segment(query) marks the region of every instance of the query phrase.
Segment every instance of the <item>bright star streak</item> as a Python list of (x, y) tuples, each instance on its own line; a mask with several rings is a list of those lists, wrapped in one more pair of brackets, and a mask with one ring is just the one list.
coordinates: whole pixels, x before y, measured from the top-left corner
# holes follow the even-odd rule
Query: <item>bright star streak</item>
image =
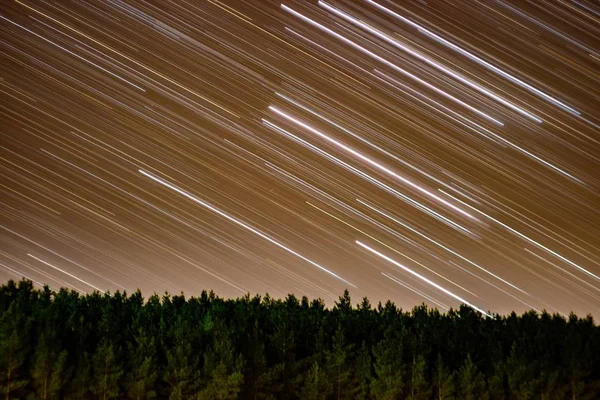
[(359, 199), (355, 199), (360, 203), (379, 214), (402, 226), (421, 237), (441, 248), (456, 256), (474, 266), (480, 270), (486, 273), (509, 286), (527, 295), (527, 293), (515, 285), (507, 281), (491, 272), (452, 250), (447, 247), (406, 224), (382, 211)]
[(26, 28), (0, 15), (0, 18), (26, 31), (47, 42), (53, 45), (87, 63), (101, 70), (122, 81), (132, 86), (141, 91), (145, 92), (145, 89), (137, 85), (102, 67), (86, 59), (63, 47)]
[(576, 115), (580, 115), (580, 112), (564, 103), (545, 93), (525, 82), (497, 67), (484, 60), (470, 52), (454, 44), (434, 33), (422, 26), (371, 0), (364, 0), (368, 3), (390, 15), (414, 27), (421, 32), (435, 39), (439, 42), (452, 49), (483, 66), (510, 80), (510, 81), (535, 93), (539, 96), (564, 109)]
[[(424, 97), (441, 108), (456, 116), (479, 129), (474, 129), (473, 127), (466, 124), (465, 125), (475, 132), (485, 137), (479, 130), (483, 131), (497, 140), (509, 146), (558, 172), (579, 183), (583, 184), (583, 182), (579, 179), (565, 171), (530, 152), (497, 134), (486, 128), (449, 109), (438, 102), (429, 98), (389, 76), (375, 69), (375, 74), (380, 75), (397, 85), (399, 85), (414, 93), (418, 94), (419, 96)], [(387, 83), (391, 84), (390, 82), (386, 82), (386, 80), (381, 80)], [(429, 105), (429, 106), (435, 109), (436, 108)]]
[(318, 23), (290, 8), (282, 4), (281, 7), (285, 10), (314, 26), (332, 35), (358, 50), (383, 63), (398, 72), (416, 81), (439, 94), (455, 102), (486, 119), (498, 125), (503, 126), (504, 123), (492, 117), (480, 110), (468, 104), (420, 78), (413, 74), (399, 67), (391, 62), (346, 38), (330, 29)]
[(417, 294), (430, 301), (440, 307), (446, 310), (450, 310), (448, 306), (427, 295), (421, 291), (418, 290), (414, 288), (409, 285), (404, 283), (398, 279), (384, 272), (381, 272), (382, 275), (396, 283)]
[(423, 211), (446, 224), (460, 231), (469, 235), (474, 235), (469, 230), (456, 223), (415, 200), (401, 193), (380, 181), (324, 151), (317, 147), (294, 135), (280, 127), (264, 119), (263, 118), (263, 123), (271, 128), (275, 131), (283, 134), (289, 137), (295, 141), (309, 148), (317, 153), (322, 155), (326, 158), (361, 177), (379, 187), (385, 191), (392, 194), (397, 197)]
[(325, 121), (360, 141), (375, 149), (389, 157), (416, 171), (437, 183), (445, 187), (450, 188), (450, 186), (419, 168), (409, 163), (377, 145), (371, 142), (359, 135), (340, 125), (326, 117), (307, 107), (280, 93), (276, 92), (275, 94), (285, 100)]
[(106, 293), (103, 290), (81, 279), (76, 276), (65, 271), (51, 264), (32, 255), (28, 253), (27, 255), (32, 258), (54, 269), (59, 271), (68, 276), (91, 287), (96, 290), (102, 293)]
[(540, 118), (526, 111), (474, 82), (453, 71), (412, 49), (389, 37), (389, 36), (357, 19), (319, 0), (319, 5), (327, 9), (342, 18), (362, 28), (400, 49), (408, 53), (458, 80), (468, 86), (489, 97), (524, 116), (539, 123), (543, 122)]
[(472, 215), (463, 210), (426, 189), (399, 175), (390, 169), (367, 157), (355, 150), (328, 136), (273, 106), (269, 106), (269, 109), (290, 121), (306, 129), (340, 148), (364, 161), (398, 180), (425, 195), (441, 203), (468, 218), (472, 220), (477, 220)]
[(372, 253), (402, 269), (407, 272), (419, 279), (432, 286), (453, 298), (488, 316), (492, 316), (485, 311), (470, 303), (464, 299), (451, 292), (425, 277), (405, 266), (401, 264), (396, 261), (361, 242), (357, 240), (355, 243), (364, 248)]
[(201, 206), (215, 213), (240, 226), (273, 244), (284, 250), (305, 261), (323, 271), (341, 281), (355, 288), (356, 286), (333, 272), (289, 248), (251, 226), (233, 217), (208, 203), (185, 191), (143, 170), (139, 170), (140, 173), (160, 184), (186, 197)]
[(534, 240), (498, 220), (479, 210), (473, 207), (440, 189), (439, 190), (443, 193), (468, 207), (500, 225), (505, 228), (511, 232), (533, 244), (558, 258), (594, 278), (600, 281), (600, 277), (596, 275), (572, 261)]

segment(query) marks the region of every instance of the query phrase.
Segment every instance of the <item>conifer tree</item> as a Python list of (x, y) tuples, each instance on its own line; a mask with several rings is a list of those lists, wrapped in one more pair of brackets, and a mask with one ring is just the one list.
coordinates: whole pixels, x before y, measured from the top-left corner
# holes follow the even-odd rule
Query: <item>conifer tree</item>
[(487, 378), (488, 386), (488, 391), (490, 400), (507, 400), (507, 389), (508, 381), (507, 383), (506, 365), (504, 361), (501, 360), (494, 363), (493, 370), (493, 374)]
[(551, 372), (544, 368), (540, 373), (539, 380), (538, 378), (539, 386), (539, 395), (540, 400), (557, 400), (564, 399), (568, 390), (567, 385), (561, 384), (559, 375), (557, 371)]
[[(25, 364), (29, 350), (27, 344), (30, 323), (29, 316), (23, 315), (19, 312), (17, 303), (13, 302), (4, 313), (0, 316), (0, 395), (4, 400), (17, 399), (27, 386), (28, 381), (25, 377)], [(23, 290), (21, 286), (19, 284), (19, 289)]]
[(508, 385), (513, 396), (518, 400), (529, 400), (533, 398), (537, 390), (538, 381), (533, 378), (531, 370), (533, 365), (527, 363), (528, 362), (524, 356), (519, 350), (516, 341), (511, 348), (511, 352), (506, 362), (508, 374)]
[(128, 372), (125, 377), (125, 384), (128, 397), (135, 400), (152, 399), (157, 397), (156, 386), (158, 374), (157, 372), (156, 349), (155, 340), (144, 332), (143, 328), (140, 327), (134, 337), (134, 342), (129, 344), (129, 349)]
[(450, 371), (444, 364), (441, 354), (438, 353), (437, 361), (435, 367), (433, 378), (433, 385), (436, 400), (454, 400), (456, 391), (455, 386), (455, 374)]
[(117, 359), (118, 352), (109, 340), (104, 340), (99, 345), (93, 358), (93, 383), (91, 389), (98, 399), (105, 400), (120, 398), (121, 396), (120, 380), (123, 375), (123, 370)]
[(338, 400), (345, 399), (354, 399), (357, 388), (356, 382), (353, 378), (351, 368), (350, 360), (353, 350), (353, 345), (347, 345), (343, 329), (339, 325), (333, 338), (332, 350), (327, 352), (326, 358), (327, 374), (333, 385), (333, 398)]
[(295, 355), (296, 343), (296, 339), (293, 331), (283, 315), (278, 311), (271, 311), (274, 315), (275, 325), (273, 332), (269, 337), (272, 350), (275, 354), (275, 363), (270, 369), (268, 373), (268, 378), (273, 384), (271, 390), (271, 394), (278, 398), (287, 398), (297, 391), (298, 385), (302, 379), (301, 375), (297, 374), (298, 366)]
[(214, 332), (213, 345), (204, 353), (204, 364), (203, 373), (207, 384), (200, 392), (198, 398), (208, 400), (231, 400), (236, 399), (241, 389), (243, 382), (243, 359), (240, 354), (236, 354), (228, 334), (227, 329), (222, 324), (218, 324)]
[(458, 372), (458, 393), (460, 398), (466, 400), (485, 400), (489, 397), (486, 388), (486, 384), (483, 375), (481, 374), (472, 360), (469, 353), (463, 365)]
[(170, 400), (181, 400), (190, 398), (196, 389), (199, 378), (199, 367), (198, 356), (192, 352), (192, 347), (189, 335), (190, 330), (188, 324), (178, 319), (171, 330), (172, 340), (170, 344), (166, 346), (166, 365), (163, 374), (163, 378), (166, 384), (167, 395)]
[(299, 397), (304, 400), (326, 400), (333, 390), (332, 385), (322, 368), (319, 366), (318, 362), (314, 362), (307, 374)]
[(600, 392), (600, 381), (598, 380), (590, 379), (591, 371), (587, 370), (578, 363), (574, 361), (571, 365), (567, 374), (568, 384), (568, 394), (570, 399), (575, 400), (595, 400)]
[[(304, 296), (301, 302), (292, 295), (284, 300), (242, 298), (226, 300), (205, 292), (200, 299), (177, 296), (151, 297), (145, 304), (140, 294), (80, 294), (65, 290), (55, 293), (48, 288), (37, 290), (27, 281), (0, 285), (0, 399), (52, 399), (87, 400), (119, 398), (224, 399), (279, 400), (304, 399), (424, 399), (447, 400), (461, 399), (494, 400), (596, 400), (600, 391), (600, 329), (592, 319), (533, 313), (486, 318), (465, 308), (444, 314), (418, 306), (411, 312), (402, 312), (391, 301), (372, 309), (366, 299), (356, 308), (351, 308), (349, 296), (346, 292), (333, 309), (327, 309), (321, 300), (310, 301)], [(428, 363), (432, 354), (437, 356), (437, 362)], [(476, 365), (469, 354), (477, 354)]]
[(49, 339), (50, 334), (42, 332), (37, 343), (34, 355), (33, 367), (31, 373), (33, 392), (37, 399), (44, 400), (60, 398), (60, 394), (69, 375), (69, 371), (67, 371), (67, 354), (66, 350), (59, 351), (57, 344), (53, 339)]
[(428, 400), (431, 396), (431, 386), (426, 377), (427, 369), (426, 361), (423, 355), (413, 356), (410, 371), (410, 375), (409, 394), (407, 398), (410, 400)]
[(244, 364), (244, 386), (243, 390), (248, 398), (255, 399), (263, 398), (268, 390), (268, 386), (272, 385), (268, 371), (268, 365), (265, 353), (265, 343), (263, 339), (264, 334), (259, 327), (258, 320), (255, 319), (249, 336), (249, 342), (248, 347), (245, 352), (246, 356), (246, 361)]
[(369, 387), (372, 377), (372, 360), (371, 353), (364, 340), (358, 352), (356, 360), (356, 368), (355, 373), (357, 384), (356, 393), (355, 395), (357, 400), (370, 398), (369, 397), (370, 392)]
[(92, 360), (88, 353), (84, 351), (77, 358), (75, 365), (74, 374), (70, 384), (70, 393), (69, 398), (75, 400), (85, 400), (89, 398), (90, 387), (92, 383)]
[(374, 370), (375, 374), (371, 384), (371, 393), (376, 400), (391, 400), (400, 398), (403, 392), (404, 386), (403, 375), (404, 367), (402, 363), (402, 344), (397, 332), (391, 326), (385, 331), (384, 338), (373, 348), (374, 362)]

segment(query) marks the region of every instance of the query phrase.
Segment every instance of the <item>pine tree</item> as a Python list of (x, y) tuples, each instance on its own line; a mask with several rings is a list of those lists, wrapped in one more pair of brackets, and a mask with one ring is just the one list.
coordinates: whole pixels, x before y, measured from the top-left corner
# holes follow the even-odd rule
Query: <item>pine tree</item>
[(590, 379), (591, 371), (584, 369), (578, 364), (572, 364), (568, 374), (568, 394), (570, 399), (575, 400), (595, 400), (600, 392), (600, 381), (596, 380)]
[(293, 331), (283, 315), (281, 315), (279, 310), (273, 310), (275, 326), (273, 332), (269, 337), (270, 341), (270, 346), (275, 355), (276, 363), (268, 370), (268, 379), (272, 384), (270, 393), (277, 398), (288, 398), (298, 390), (298, 384), (301, 383), (301, 376), (297, 373), (299, 366), (295, 356), (296, 344), (296, 339)]
[(537, 391), (538, 381), (532, 377), (532, 366), (528, 362), (524, 355), (520, 352), (516, 343), (513, 343), (510, 354), (507, 360), (508, 381), (508, 385), (513, 396), (518, 400), (529, 400), (533, 398)]
[(128, 372), (125, 377), (128, 398), (136, 400), (151, 399), (156, 397), (157, 370), (156, 349), (154, 338), (148, 336), (140, 326), (134, 337), (134, 343), (130, 343), (129, 348), (129, 365)]
[(407, 399), (414, 400), (428, 400), (431, 396), (431, 386), (427, 380), (426, 374), (427, 370), (426, 359), (421, 355), (417, 356), (413, 356), (413, 360), (411, 365), (410, 378), (410, 392)]
[(163, 374), (163, 378), (166, 384), (167, 394), (170, 400), (183, 400), (191, 397), (196, 389), (198, 378), (198, 356), (192, 352), (192, 347), (190, 337), (190, 326), (179, 318), (176, 323), (171, 327), (172, 343), (166, 347), (166, 366)]
[(561, 384), (559, 379), (559, 375), (557, 371), (549, 372), (545, 369), (540, 372), (539, 380), (538, 378), (540, 389), (540, 400), (557, 400), (564, 399), (566, 394), (568, 390), (568, 386)]
[(0, 317), (0, 394), (4, 400), (9, 400), (17, 397), (22, 393), (28, 382), (24, 375), (25, 373), (24, 368), (28, 349), (27, 342), (30, 323), (29, 317), (20, 313), (17, 308), (17, 303), (13, 302), (5, 313)]
[(504, 400), (508, 397), (506, 396), (507, 388), (507, 381), (506, 366), (503, 361), (497, 361), (494, 366), (493, 373), (488, 379), (488, 389), (490, 400)]
[(374, 366), (375, 376), (371, 384), (371, 394), (378, 400), (389, 400), (398, 399), (402, 395), (404, 386), (403, 377), (403, 373), (404, 367), (402, 363), (402, 344), (395, 330), (391, 327), (386, 330), (384, 335), (384, 339), (377, 344), (373, 349), (373, 353), (375, 360)]
[(307, 374), (299, 397), (304, 400), (326, 400), (333, 390), (332, 385), (322, 368), (319, 366), (318, 362), (314, 362)]
[[(417, 307), (410, 313), (399, 311), (390, 301), (373, 311), (366, 300), (353, 310), (348, 294), (343, 295), (333, 310), (326, 309), (321, 301), (298, 300), (291, 296), (284, 300), (225, 300), (204, 292), (201, 299), (186, 299), (182, 296), (151, 297), (145, 304), (138, 293), (128, 299), (125, 294), (103, 295), (96, 293), (83, 296), (64, 290), (57, 294), (48, 289), (34, 290), (29, 282), (0, 284), (0, 399), (69, 399), (76, 400), (126, 398), (216, 399), (289, 400), (298, 398), (315, 399), (475, 399), (596, 400), (600, 391), (600, 331), (591, 318), (580, 319), (573, 315), (567, 321), (561, 316), (531, 313), (486, 319), (464, 308), (444, 314)], [(444, 364), (439, 353), (435, 364), (429, 366), (425, 361), (442, 349), (448, 365), (463, 365), (453, 374)], [(477, 367), (469, 355), (464, 360), (457, 358), (469, 353), (478, 355)], [(361, 343), (357, 349), (349, 343)], [(433, 388), (429, 396), (428, 380)]]
[(49, 334), (42, 332), (37, 344), (34, 355), (34, 363), (31, 373), (33, 388), (33, 392), (36, 398), (42, 400), (59, 398), (69, 373), (66, 369), (67, 355), (66, 350), (60, 351), (54, 340), (48, 338)]
[(350, 359), (353, 349), (353, 345), (347, 345), (343, 329), (338, 325), (333, 341), (332, 350), (327, 352), (326, 356), (327, 374), (330, 378), (333, 385), (333, 398), (338, 400), (343, 399), (354, 399), (356, 394), (357, 386), (353, 378), (351, 370)]
[(356, 399), (365, 399), (369, 398), (370, 390), (369, 392), (369, 387), (372, 377), (372, 363), (371, 354), (365, 342), (363, 342), (356, 359), (356, 369), (355, 374), (357, 382), (356, 395), (355, 393)]
[(252, 326), (254, 327), (249, 335), (249, 343), (245, 353), (247, 361), (244, 365), (244, 383), (245, 387), (243, 390), (247, 397), (253, 399), (265, 398), (268, 391), (268, 386), (272, 385), (268, 371), (268, 366), (265, 354), (265, 343), (257, 320), (255, 319)]
[(483, 375), (478, 370), (476, 366), (473, 362), (469, 353), (464, 364), (460, 369), (458, 373), (458, 385), (460, 398), (466, 400), (484, 400), (488, 398), (488, 394), (486, 391), (486, 384)]
[(226, 328), (221, 326), (215, 330), (213, 344), (204, 355), (204, 375), (207, 381), (206, 387), (200, 391), (198, 398), (209, 400), (231, 400), (236, 399), (241, 389), (243, 382), (243, 359), (241, 355), (235, 353), (233, 346), (230, 339)]
[(92, 380), (92, 361), (90, 356), (85, 351), (78, 356), (75, 366), (74, 375), (70, 385), (70, 393), (69, 398), (75, 400), (85, 400), (89, 398), (89, 393)]
[(433, 387), (435, 391), (435, 400), (455, 400), (455, 374), (450, 371), (445, 367), (441, 354), (438, 354), (433, 380)]
[(93, 358), (93, 367), (94, 375), (93, 384), (91, 388), (92, 392), (101, 400), (107, 400), (121, 397), (120, 381), (123, 374), (123, 370), (117, 359), (117, 352), (113, 344), (110, 341), (106, 340), (99, 345)]

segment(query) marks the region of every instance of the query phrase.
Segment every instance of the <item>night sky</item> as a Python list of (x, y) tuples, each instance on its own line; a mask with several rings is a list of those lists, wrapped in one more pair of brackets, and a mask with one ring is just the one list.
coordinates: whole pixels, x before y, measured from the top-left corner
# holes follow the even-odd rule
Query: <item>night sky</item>
[(329, 306), (347, 287), (356, 303), (365, 295), (373, 302), (391, 300), (407, 310), (423, 302), (442, 311), (466, 302), (479, 310), (505, 313), (532, 309), (600, 316), (600, 6), (584, 1), (343, 1), (195, 0), (122, 2), (117, 0), (60, 2), (37, 0), (7, 0), (0, 3), (0, 280), (27, 278), (55, 289), (67, 287), (83, 292), (141, 289), (146, 296), (165, 291), (195, 295), (208, 288), (225, 297), (238, 297), (248, 292), (283, 297), (290, 293), (322, 298)]

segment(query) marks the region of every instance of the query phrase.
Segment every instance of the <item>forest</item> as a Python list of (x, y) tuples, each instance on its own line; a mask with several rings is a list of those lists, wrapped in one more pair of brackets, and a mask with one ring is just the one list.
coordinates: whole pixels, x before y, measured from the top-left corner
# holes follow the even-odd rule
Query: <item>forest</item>
[(36, 289), (30, 281), (8, 282), (0, 288), (0, 399), (334, 399), (444, 399), (489, 400), (496, 399), (600, 399), (600, 329), (590, 316), (583, 318), (534, 313), (485, 316), (466, 306), (444, 313), (423, 305), (406, 312), (389, 302), (374, 306), (365, 298), (354, 306), (347, 291), (329, 309), (321, 299), (311, 300), (290, 295), (284, 299), (248, 295), (237, 299), (224, 299), (204, 290), (198, 298), (165, 294), (144, 299), (141, 293), (83, 294), (70, 290)]

